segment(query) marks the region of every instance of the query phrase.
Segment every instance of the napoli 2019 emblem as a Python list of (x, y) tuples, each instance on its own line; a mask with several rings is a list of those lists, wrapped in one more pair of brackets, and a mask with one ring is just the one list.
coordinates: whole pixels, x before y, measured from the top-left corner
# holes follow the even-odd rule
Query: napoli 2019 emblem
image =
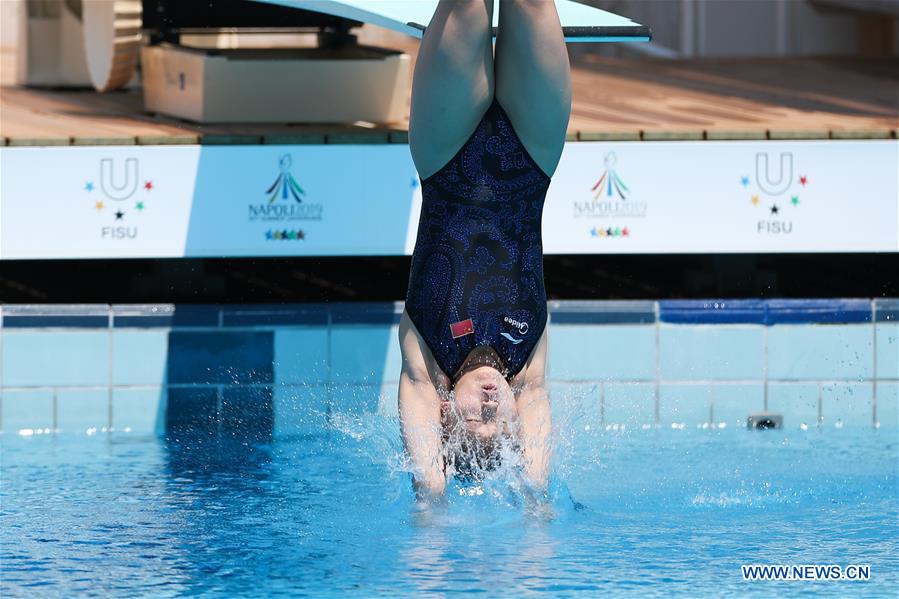
[(590, 198), (578, 199), (573, 202), (573, 216), (577, 219), (602, 219), (599, 223), (593, 222), (591, 227), (585, 229), (591, 238), (601, 240), (630, 238), (633, 234), (634, 222), (630, 219), (642, 219), (647, 216), (648, 202), (638, 194), (635, 199), (631, 198), (632, 191), (625, 183), (619, 168), (619, 159), (615, 151), (609, 151), (603, 155), (603, 171), (589, 188)]
[(305, 241), (311, 230), (298, 227), (301, 221), (321, 221), (323, 217), (323, 206), (321, 202), (309, 201), (314, 194), (314, 185), (307, 184), (305, 190), (294, 173), (295, 163), (292, 154), (287, 153), (277, 156), (278, 172), (274, 180), (268, 179), (264, 188), (260, 187), (260, 194), (247, 205), (247, 222), (261, 222), (266, 224), (266, 228), (258, 230), (255, 234), (260, 235), (266, 242), (277, 241)]
[(292, 158), (290, 154), (284, 154), (279, 159), (279, 163), (280, 173), (274, 183), (266, 190), (266, 194), (270, 194), (269, 203), (275, 202), (279, 195), (284, 199), (288, 199), (290, 195), (297, 203), (302, 201), (300, 196), (305, 195), (305, 191), (301, 188), (292, 175), (290, 171), (292, 164)]
[(601, 176), (591, 189), (592, 192), (595, 192), (594, 199), (599, 201), (602, 196), (613, 197), (613, 191), (622, 200), (626, 200), (629, 190), (618, 174), (615, 167), (617, 160), (616, 152), (609, 152), (604, 158), (604, 163), (605, 169)]

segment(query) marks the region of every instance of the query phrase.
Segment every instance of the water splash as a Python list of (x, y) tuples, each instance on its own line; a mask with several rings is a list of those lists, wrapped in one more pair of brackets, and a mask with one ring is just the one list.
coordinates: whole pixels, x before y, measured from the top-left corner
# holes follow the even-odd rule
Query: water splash
[[(570, 515), (586, 508), (573, 498), (566, 482), (569, 477), (581, 475), (601, 467), (599, 458), (602, 448), (599, 438), (601, 431), (591, 417), (587, 405), (587, 397), (573, 394), (560, 399), (569, 409), (555, 411), (551, 439), (553, 450), (549, 480), (546, 489), (538, 492), (532, 489), (524, 477), (521, 455), (514, 442), (501, 438), (497, 447), (499, 458), (490, 470), (475, 467), (465, 476), (449, 477), (445, 494), (445, 505), (454, 510), (460, 510), (477, 520), (483, 512), (490, 521), (496, 520), (499, 510), (510, 510), (519, 516), (539, 517), (544, 520), (552, 520)], [(376, 467), (382, 467), (395, 487), (394, 500), (404, 502), (412, 500), (411, 481), (414, 467), (404, 449), (398, 417), (352, 411), (332, 411), (328, 416), (326, 428), (337, 435), (336, 443), (347, 447), (360, 459)], [(459, 436), (450, 435), (446, 449), (451, 456), (464, 453)]]

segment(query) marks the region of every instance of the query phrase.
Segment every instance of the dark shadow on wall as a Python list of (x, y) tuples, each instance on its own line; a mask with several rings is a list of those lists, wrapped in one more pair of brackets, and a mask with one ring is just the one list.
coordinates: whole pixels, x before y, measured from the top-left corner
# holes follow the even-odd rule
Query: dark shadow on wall
[(400, 316), (393, 302), (382, 303), (213, 305), (113, 306), (113, 326), (139, 327), (147, 326), (168, 328), (164, 391), (166, 397), (162, 430), (169, 441), (184, 438), (238, 441), (249, 445), (270, 444), (276, 434), (294, 434), (318, 427), (334, 415), (378, 411), (382, 395), (395, 395), (399, 371), (395, 328)]
[(218, 331), (174, 330), (169, 333), (167, 364), (167, 399), (165, 415), (165, 434), (167, 440), (174, 441), (183, 438), (241, 442), (250, 445), (271, 443), (274, 429), (273, 389), (274, 379), (274, 331)]
[[(333, 258), (2, 261), (0, 265), (0, 303), (148, 303), (206, 304), (403, 301), (408, 286), (409, 256)], [(899, 253), (860, 253), (856, 254), (786, 254), (552, 255), (544, 257), (547, 294), (553, 299), (773, 298), (878, 297), (899, 296)]]

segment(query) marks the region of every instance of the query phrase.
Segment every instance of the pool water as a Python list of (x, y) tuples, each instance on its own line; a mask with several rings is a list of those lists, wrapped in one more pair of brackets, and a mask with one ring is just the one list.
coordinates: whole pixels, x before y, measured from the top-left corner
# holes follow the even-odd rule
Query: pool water
[[(443, 505), (417, 505), (403, 463), (398, 421), (387, 416), (330, 414), (328, 426), (274, 439), (209, 434), (186, 429), (169, 432), (168, 438), (123, 433), (2, 435), (2, 596), (67, 596), (89, 594), (127, 596), (345, 596), (480, 593), (491, 595), (724, 596), (764, 595), (894, 596), (899, 588), (897, 429), (846, 428), (821, 430), (668, 429), (598, 430), (572, 409), (556, 418), (553, 480), (545, 502), (526, 497), (501, 473), (479, 485), (452, 484)], [(745, 582), (741, 575), (741, 564), (870, 564), (869, 581)]]

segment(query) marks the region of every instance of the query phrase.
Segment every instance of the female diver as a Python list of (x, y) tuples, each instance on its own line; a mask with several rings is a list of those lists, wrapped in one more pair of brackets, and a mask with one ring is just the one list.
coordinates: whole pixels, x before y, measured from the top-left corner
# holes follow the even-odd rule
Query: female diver
[(404, 444), (413, 469), (413, 483), (420, 498), (442, 495), (448, 475), (475, 476), (494, 467), (510, 451), (517, 455), (524, 479), (536, 491), (547, 483), (550, 455), (551, 409), (545, 384), (547, 303), (543, 277), (541, 216), (547, 190), (562, 153), (571, 107), (570, 64), (554, 0), (499, 0), (499, 24), (494, 54), (492, 28), (494, 0), (441, 0), (422, 39), (413, 81), (409, 136), (411, 154), (422, 183), (422, 206), (405, 307), (398, 330), (403, 360), (399, 391), (399, 410)]

